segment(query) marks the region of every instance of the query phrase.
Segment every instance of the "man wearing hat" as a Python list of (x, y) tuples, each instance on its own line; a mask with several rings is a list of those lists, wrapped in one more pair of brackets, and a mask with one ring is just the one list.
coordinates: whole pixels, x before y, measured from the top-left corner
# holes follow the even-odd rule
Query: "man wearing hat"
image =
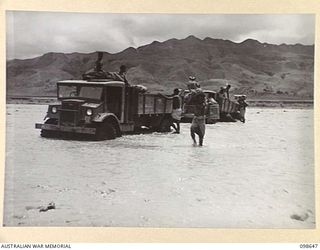
[(189, 76), (189, 81), (187, 85), (187, 86), (190, 92), (192, 89), (196, 89), (198, 84), (196, 81), (196, 78), (193, 76)]
[(206, 98), (204, 93), (200, 87), (200, 84), (195, 81), (195, 77), (189, 77), (188, 90), (189, 88), (190, 93), (187, 95), (185, 100), (186, 104), (194, 106), (194, 107), (193, 111), (194, 115), (190, 129), (190, 134), (192, 139), (194, 143), (194, 145), (197, 145), (197, 143), (195, 135), (197, 134), (199, 138), (199, 146), (202, 146), (205, 133), (205, 116), (206, 102)]
[(125, 65), (121, 65), (120, 68), (119, 72), (108, 72), (111, 77), (115, 80), (125, 82), (126, 85), (129, 85), (128, 80), (127, 82), (126, 75), (127, 69)]

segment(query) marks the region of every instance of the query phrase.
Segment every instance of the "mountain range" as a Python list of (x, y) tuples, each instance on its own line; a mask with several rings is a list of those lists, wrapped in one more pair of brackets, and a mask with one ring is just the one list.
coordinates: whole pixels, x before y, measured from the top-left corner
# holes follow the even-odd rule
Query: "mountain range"
[[(231, 94), (245, 94), (253, 98), (298, 98), (313, 99), (314, 63), (314, 45), (303, 45), (299, 44), (291, 45), (284, 44), (278, 45), (264, 43), (251, 39), (238, 43), (227, 40), (209, 38), (201, 39), (194, 36), (190, 36), (184, 39), (172, 39), (162, 42), (155, 41), (149, 44), (136, 48), (130, 47), (118, 53), (112, 54), (104, 51), (102, 63), (104, 71), (118, 71), (121, 64), (126, 65), (128, 69), (127, 76), (129, 83), (145, 85), (151, 91), (163, 91), (169, 93), (176, 87), (185, 89), (189, 75), (195, 76), (203, 89), (218, 90), (227, 83), (231, 84)], [(56, 94), (56, 85), (57, 80), (81, 79), (82, 74), (94, 67), (97, 57), (97, 53), (56, 53), (50, 52), (38, 57), (29, 59), (15, 59), (7, 61), (7, 95), (42, 96), (51, 96)]]

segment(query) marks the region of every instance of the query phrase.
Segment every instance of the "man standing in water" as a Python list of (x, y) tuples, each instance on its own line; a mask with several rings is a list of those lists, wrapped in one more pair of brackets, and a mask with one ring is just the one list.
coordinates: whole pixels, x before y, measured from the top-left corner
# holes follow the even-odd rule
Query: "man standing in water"
[(242, 95), (243, 96), (240, 96), (238, 100), (239, 106), (240, 116), (240, 120), (241, 122), (245, 123), (245, 117), (246, 107), (249, 105), (245, 102), (246, 96)]
[(180, 93), (180, 91), (177, 87), (175, 90), (174, 88), (173, 99), (172, 97), (173, 101), (172, 103), (173, 107), (172, 114), (171, 114), (173, 122), (173, 127), (176, 131), (175, 133), (179, 134), (180, 132), (180, 122), (182, 113), (181, 104), (181, 99), (179, 95)]
[(182, 114), (181, 103), (180, 90), (177, 88), (176, 88), (173, 93), (172, 95), (166, 96), (162, 94), (161, 95), (168, 99), (172, 99), (172, 111), (171, 115), (172, 121), (172, 125), (171, 125), (175, 130), (176, 131), (173, 133), (179, 134), (180, 132), (180, 122)]
[(197, 145), (197, 143), (195, 135), (197, 134), (199, 138), (199, 146), (202, 146), (205, 133), (205, 118), (206, 102), (206, 98), (204, 93), (200, 87), (199, 83), (194, 83), (193, 85), (189, 82), (188, 86), (190, 93), (186, 96), (185, 101), (187, 105), (191, 105), (194, 107), (193, 111), (194, 115), (190, 129), (190, 134), (193, 141), (193, 145)]

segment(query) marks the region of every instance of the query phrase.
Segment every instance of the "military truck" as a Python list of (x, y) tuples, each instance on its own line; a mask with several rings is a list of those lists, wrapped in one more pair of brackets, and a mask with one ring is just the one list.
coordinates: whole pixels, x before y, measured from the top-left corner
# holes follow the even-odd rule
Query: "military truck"
[[(239, 119), (239, 104), (235, 101), (230, 100), (219, 95), (217, 92), (209, 90), (203, 90), (206, 96), (207, 101), (206, 124), (213, 124), (220, 121), (225, 122), (229, 122), (236, 121), (236, 119)], [(190, 122), (193, 117), (193, 105), (189, 105), (183, 104), (183, 115), (182, 122)], [(185, 93), (189, 93), (186, 90)]]
[(238, 103), (225, 98), (221, 98), (221, 99), (218, 98), (219, 107), (220, 113), (220, 121), (224, 121), (229, 122), (227, 121), (233, 122), (231, 121), (235, 122), (237, 118), (238, 120), (239, 114), (239, 105)]
[(62, 135), (72, 135), (79, 134), (98, 140), (113, 139), (122, 135), (123, 133), (139, 131), (142, 127), (146, 127), (153, 131), (165, 132), (170, 130), (172, 106), (172, 101), (157, 94), (145, 93), (141, 86), (130, 86), (123, 82), (110, 79), (97, 79), (93, 80), (71, 80), (59, 81), (57, 84), (57, 98), (61, 103), (49, 105), (44, 124), (36, 123), (36, 128), (41, 130), (41, 136), (46, 137), (56, 137)]
[[(203, 91), (206, 97), (207, 102), (206, 123), (209, 124), (213, 124), (217, 122), (220, 118), (220, 114), (219, 105), (215, 100), (216, 91), (205, 90)], [(194, 115), (194, 105), (183, 104), (183, 113), (182, 122), (191, 122), (192, 119)], [(189, 93), (188, 89), (187, 91), (184, 91), (185, 94)]]
[(146, 88), (140, 85), (130, 86), (124, 75), (114, 72), (104, 72), (102, 69), (102, 53), (99, 51), (95, 69), (84, 74), (82, 80), (66, 80), (57, 82), (57, 99), (59, 103), (47, 106), (48, 108), (44, 123), (36, 123), (35, 127), (41, 130), (41, 136), (48, 137), (68, 136), (81, 135), (81, 138), (91, 138), (97, 140), (113, 139), (122, 135), (123, 133), (136, 132), (146, 128), (152, 131), (166, 132), (170, 132), (172, 105), (172, 100), (166, 98), (158, 94), (147, 93)]

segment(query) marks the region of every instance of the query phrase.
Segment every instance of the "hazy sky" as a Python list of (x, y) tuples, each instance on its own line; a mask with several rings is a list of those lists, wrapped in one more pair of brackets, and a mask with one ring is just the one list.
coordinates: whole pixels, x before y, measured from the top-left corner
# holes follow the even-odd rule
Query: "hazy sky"
[(219, 14), (212, 14), (208, 15), (200, 14), (106, 14), (40, 12), (8, 11), (6, 15), (7, 27), (7, 59), (18, 58), (22, 59), (36, 57), (48, 52), (63, 52), (67, 53), (76, 52), (92, 52), (100, 50), (112, 53), (119, 52), (131, 46), (136, 48), (156, 40), (161, 42), (173, 38), (181, 39), (193, 35), (201, 39), (208, 37), (226, 39), (237, 42), (250, 38), (269, 43), (278, 44), (284, 43), (293, 44), (299, 43), (308, 45), (314, 44), (315, 22), (314, 14), (263, 14), (259, 15)]

